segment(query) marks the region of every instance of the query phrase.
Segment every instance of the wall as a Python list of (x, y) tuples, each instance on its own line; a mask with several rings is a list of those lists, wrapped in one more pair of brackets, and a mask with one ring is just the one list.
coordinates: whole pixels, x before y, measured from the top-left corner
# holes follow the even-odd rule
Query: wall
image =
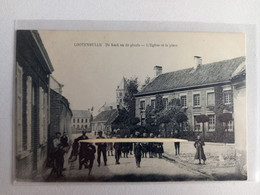
[(235, 143), (237, 162), (237, 167), (242, 174), (246, 175), (247, 173), (247, 157), (246, 153), (247, 149), (247, 116), (246, 95), (246, 87), (245, 82), (239, 82), (241, 83), (236, 83), (234, 86), (234, 110), (235, 126), (236, 130), (235, 135)]

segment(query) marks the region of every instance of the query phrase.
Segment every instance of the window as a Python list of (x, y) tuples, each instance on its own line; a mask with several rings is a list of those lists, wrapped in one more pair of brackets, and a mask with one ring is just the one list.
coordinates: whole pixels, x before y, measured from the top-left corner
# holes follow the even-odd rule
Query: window
[(44, 111), (44, 92), (42, 87), (39, 87), (39, 126), (40, 124), (39, 129), (39, 143), (42, 144), (44, 143), (44, 124), (45, 120)]
[(225, 105), (226, 104), (230, 104), (232, 100), (232, 97), (231, 90), (226, 90), (228, 91), (224, 91), (223, 100)]
[(182, 95), (180, 98), (181, 102), (181, 106), (183, 107), (187, 107), (187, 96), (186, 95)]
[(163, 108), (167, 109), (168, 107), (168, 98), (163, 98)]
[(79, 129), (79, 125), (77, 125), (77, 129)]
[(200, 94), (194, 94), (193, 97), (193, 106), (200, 106)]
[(86, 124), (88, 120), (87, 121), (87, 117), (85, 120)]
[(17, 154), (21, 153), (23, 149), (22, 144), (23, 137), (22, 126), (22, 114), (23, 112), (22, 107), (22, 103), (23, 99), (22, 92), (23, 81), (22, 78), (23, 72), (22, 67), (19, 66), (19, 64), (17, 64), (16, 75), (16, 150)]
[(208, 126), (208, 130), (211, 131), (215, 131), (215, 115), (208, 115), (209, 119)]
[(120, 99), (120, 103), (122, 103), (122, 99)]
[(32, 102), (33, 98), (32, 89), (32, 78), (29, 76), (27, 76), (26, 85), (26, 114), (27, 120), (26, 118), (27, 128), (26, 135), (26, 139), (25, 143), (24, 143), (27, 150), (30, 150), (31, 148), (31, 140), (32, 122)]
[(75, 119), (73, 119), (73, 123), (75, 123)]
[(194, 131), (202, 131), (201, 124), (196, 121), (196, 117), (198, 116), (194, 116)]
[(79, 123), (79, 119), (77, 119), (78, 124)]
[(85, 125), (85, 129), (89, 128), (88, 127), (88, 125)]
[(210, 105), (215, 105), (215, 96), (214, 92), (211, 92), (207, 93), (207, 105), (212, 106)]
[(227, 125), (228, 132), (229, 131), (233, 131), (233, 121), (229, 121)]
[(83, 123), (83, 119), (81, 119), (82, 124)]
[(151, 106), (154, 110), (155, 106), (155, 99), (152, 99), (151, 102)]
[(48, 132), (48, 94), (46, 93), (44, 93), (44, 106), (43, 104), (44, 108), (43, 107), (44, 111), (43, 109), (44, 115), (44, 129), (43, 140), (45, 144), (47, 142)]
[(75, 125), (73, 125), (73, 128), (75, 128)]
[(141, 110), (145, 110), (145, 101), (143, 100), (141, 101), (140, 102), (140, 108)]
[(120, 98), (122, 96), (122, 92), (120, 92), (119, 94)]

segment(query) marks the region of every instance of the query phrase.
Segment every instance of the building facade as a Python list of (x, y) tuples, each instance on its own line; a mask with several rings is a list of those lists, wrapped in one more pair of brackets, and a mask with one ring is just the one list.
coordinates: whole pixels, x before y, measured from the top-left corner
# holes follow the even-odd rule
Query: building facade
[(231, 80), (232, 82), (233, 91), (234, 113), (234, 125), (236, 130), (235, 135), (235, 143), (237, 163), (238, 172), (239, 172), (246, 176), (247, 174), (247, 119), (246, 96), (246, 67), (245, 63), (242, 63), (234, 73)]
[(87, 110), (72, 110), (73, 116), (71, 120), (72, 129), (72, 133), (81, 133), (83, 131), (91, 131), (91, 122), (93, 118), (91, 111), (89, 109)]
[(106, 135), (110, 134), (112, 131), (111, 123), (115, 120), (118, 115), (118, 110), (116, 109), (112, 109), (110, 110), (103, 111), (97, 115), (91, 123), (91, 125), (92, 131), (93, 131), (97, 134), (98, 131), (101, 131)]
[(50, 91), (50, 126), (48, 134), (49, 136), (49, 140), (50, 142), (54, 139), (55, 135), (56, 132), (60, 132), (62, 134), (65, 132), (70, 140), (71, 138), (72, 131), (71, 128), (71, 124), (72, 112), (70, 108), (70, 104), (68, 100), (63, 96), (59, 93), (52, 89)]
[(40, 37), (37, 31), (27, 31), (19, 30), (17, 33), (16, 68), (16, 84), (15, 99), (16, 103), (15, 118), (15, 166), (16, 176), (18, 179), (22, 178), (30, 178), (41, 172), (45, 167), (47, 157), (48, 127), (50, 123), (50, 87), (49, 83), (50, 75), (54, 70)]
[(196, 55), (195, 59), (196, 63), (194, 67), (192, 68), (161, 74), (155, 78), (143, 89), (136, 95), (136, 117), (140, 118), (141, 124), (145, 124), (145, 111), (147, 104), (155, 108), (155, 103), (156, 95), (161, 95), (163, 101), (164, 109), (166, 109), (169, 102), (173, 99), (179, 99), (183, 108), (185, 108), (190, 130), (194, 131), (194, 136), (202, 133), (202, 124), (196, 122), (196, 117), (199, 115), (207, 115), (209, 118), (209, 122), (205, 123), (206, 141), (227, 142), (234, 143), (234, 125), (233, 121), (229, 121), (227, 125), (223, 124), (219, 119), (220, 115), (225, 112), (234, 113), (233, 102), (233, 90), (231, 82), (231, 76), (238, 66), (245, 61), (245, 57), (241, 57), (223, 61), (202, 65), (202, 61)]

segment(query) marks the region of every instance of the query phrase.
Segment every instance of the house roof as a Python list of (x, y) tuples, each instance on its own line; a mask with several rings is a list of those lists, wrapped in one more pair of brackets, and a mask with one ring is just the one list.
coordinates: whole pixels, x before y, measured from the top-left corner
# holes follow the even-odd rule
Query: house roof
[(118, 112), (117, 109), (111, 109), (113, 110), (109, 110), (103, 111), (96, 116), (92, 122), (104, 122), (108, 123), (110, 121), (112, 122), (116, 117)]
[(232, 59), (217, 62), (201, 65), (195, 69), (194, 68), (190, 68), (162, 74), (157, 77), (150, 83), (139, 92), (136, 96), (148, 95), (148, 94), (164, 92), (164, 91), (182, 89), (198, 86), (208, 85), (226, 82), (230, 82), (233, 72), (237, 69), (239, 65), (245, 62), (245, 57), (240, 57)]
[(117, 108), (117, 106), (116, 102), (112, 102), (108, 103), (104, 102), (106, 103), (101, 107), (98, 109), (98, 112), (103, 112), (101, 111), (109, 110)]
[(91, 114), (90, 110), (72, 110), (73, 116), (75, 118), (91, 118)]

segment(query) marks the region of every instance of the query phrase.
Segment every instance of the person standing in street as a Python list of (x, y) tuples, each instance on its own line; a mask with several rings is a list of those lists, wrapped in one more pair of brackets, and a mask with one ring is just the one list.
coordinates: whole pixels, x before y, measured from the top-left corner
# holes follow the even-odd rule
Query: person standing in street
[(88, 143), (87, 147), (86, 148), (86, 154), (85, 163), (84, 161), (85, 168), (88, 168), (89, 170), (88, 176), (89, 175), (91, 174), (91, 169), (92, 171), (93, 164), (95, 157), (96, 150), (95, 146), (91, 143)]
[[(119, 160), (121, 156), (122, 144), (123, 143), (115, 142), (114, 145), (115, 152), (115, 156), (116, 164), (120, 164)], [(117, 138), (120, 138), (120, 136), (117, 136)]]
[(85, 161), (86, 156), (87, 154), (86, 155), (86, 150), (88, 146), (88, 143), (86, 142), (81, 142), (79, 141), (88, 139), (88, 136), (86, 136), (86, 131), (82, 131), (82, 135), (76, 139), (75, 140), (74, 142), (76, 143), (80, 142), (79, 157), (79, 170), (81, 170), (83, 165)]
[(134, 147), (134, 151), (136, 163), (136, 167), (139, 168), (140, 168), (141, 159), (142, 153), (142, 146), (139, 142), (135, 144)]
[[(162, 157), (162, 153), (164, 153), (163, 143), (161, 142), (159, 142), (155, 145), (157, 146), (156, 149), (156, 153), (158, 153), (158, 156), (160, 160)], [(161, 136), (159, 133), (158, 138), (161, 138)]]
[(53, 171), (51, 172), (56, 172), (57, 176), (58, 177), (59, 177), (63, 176), (62, 172), (63, 170), (64, 158), (65, 150), (62, 149), (64, 148), (63, 146), (60, 139), (61, 135), (61, 133), (60, 132), (56, 132), (56, 136), (54, 140), (53, 141), (53, 150), (54, 162)]
[[(175, 155), (179, 155), (180, 153), (180, 142), (174, 142), (175, 150)], [(176, 129), (173, 136), (173, 137), (179, 139), (180, 137), (180, 135), (178, 131)]]
[(206, 158), (203, 147), (205, 144), (203, 140), (202, 141), (200, 136), (197, 136), (197, 140), (195, 141), (194, 146), (196, 149), (195, 159), (198, 159), (199, 160), (199, 164), (201, 164), (201, 159), (203, 160), (203, 164), (205, 164)]
[[(100, 167), (101, 159), (101, 152), (103, 156), (104, 165), (106, 166), (107, 164), (107, 159), (106, 152), (107, 144), (105, 143), (96, 143), (97, 147), (98, 145), (97, 151), (98, 149), (98, 158), (97, 156), (98, 167)], [(102, 136), (102, 131), (98, 131), (98, 137), (95, 139), (104, 139), (106, 138)]]
[[(122, 144), (122, 148), (123, 156), (124, 158), (128, 158), (129, 148), (129, 143), (125, 142), (123, 143)], [(127, 135), (124, 137), (127, 138)]]
[[(108, 156), (111, 156), (109, 155), (113, 156), (113, 143), (112, 142), (108, 142), (107, 145), (106, 149), (107, 151)], [(109, 139), (113, 138), (111, 136), (107, 136), (108, 140)]]

